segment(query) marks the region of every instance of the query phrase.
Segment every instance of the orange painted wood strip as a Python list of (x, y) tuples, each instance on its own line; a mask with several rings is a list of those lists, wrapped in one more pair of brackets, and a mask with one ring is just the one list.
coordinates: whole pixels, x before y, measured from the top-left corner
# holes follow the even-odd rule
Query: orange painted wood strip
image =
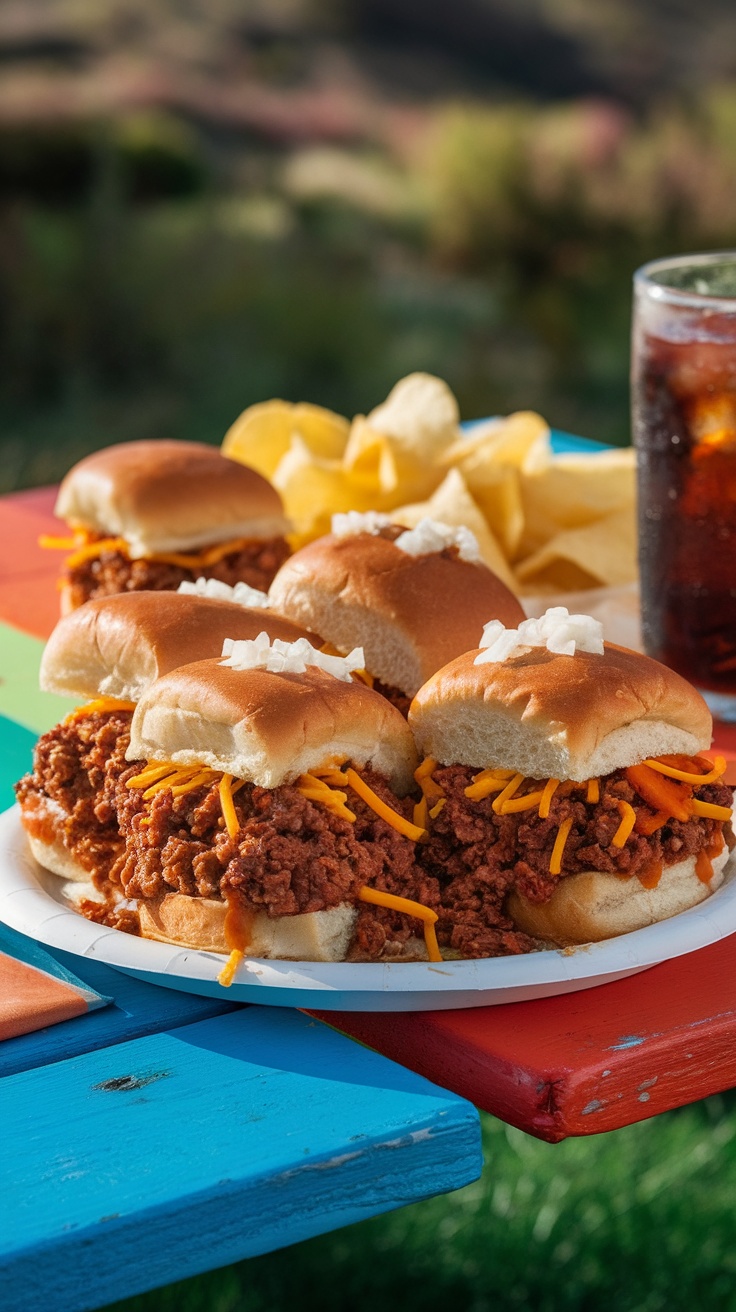
[(36, 637), (47, 638), (59, 616), (58, 590), (56, 584), (60, 571), (62, 553), (38, 547), (38, 539), (43, 534), (58, 535), (64, 528), (52, 514), (57, 488), (51, 487), (12, 494), (2, 499), (2, 512), (0, 516), (0, 619)]

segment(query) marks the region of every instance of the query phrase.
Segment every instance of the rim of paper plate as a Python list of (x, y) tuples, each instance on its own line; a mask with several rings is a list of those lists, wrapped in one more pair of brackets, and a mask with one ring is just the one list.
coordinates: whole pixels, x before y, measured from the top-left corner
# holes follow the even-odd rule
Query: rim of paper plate
[(20, 823), (17, 806), (0, 815), (0, 920), (49, 947), (101, 962), (155, 984), (232, 1001), (344, 1011), (388, 1011), (433, 1010), (501, 1004), (564, 993), (597, 986), (711, 944), (736, 931), (736, 860), (729, 861), (723, 886), (698, 906), (657, 924), (603, 942), (572, 949), (550, 950), (510, 957), (431, 963), (327, 963), (245, 960), (228, 990), (216, 983), (225, 959), (215, 952), (191, 950), (136, 937), (90, 922), (63, 901), (61, 880), (42, 869), (33, 859)]

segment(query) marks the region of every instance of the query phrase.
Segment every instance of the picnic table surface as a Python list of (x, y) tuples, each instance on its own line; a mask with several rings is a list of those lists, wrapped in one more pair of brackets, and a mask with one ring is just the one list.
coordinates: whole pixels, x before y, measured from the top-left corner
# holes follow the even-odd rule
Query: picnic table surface
[[(412, 1013), (324, 1013), (329, 1024), (451, 1092), (549, 1142), (614, 1129), (736, 1085), (736, 941), (735, 937), (603, 987), (537, 1001), (465, 1010)], [(8, 783), (28, 766), (33, 738), (60, 719), (60, 700), (37, 692), (37, 672), (42, 646), (57, 617), (55, 554), (37, 548), (37, 536), (60, 528), (52, 516), (54, 488), (17, 493), (2, 499), (0, 515), (0, 654), (8, 658), (0, 690), (0, 740), (6, 748), (0, 781), (9, 804)], [(276, 1030), (289, 1036), (289, 1052), (303, 1054), (293, 1063), (314, 1062), (315, 1045), (330, 1032), (293, 1012), (207, 1001), (136, 983), (142, 1001), (129, 1043), (80, 1058), (110, 1065), (110, 1059), (126, 1053), (113, 1080), (132, 1064), (126, 1059), (136, 1044), (157, 1044), (186, 1032), (217, 1032), (215, 1051), (223, 1062), (243, 1061), (229, 1035), (258, 1035), (260, 1043)], [(285, 1230), (246, 1250), (243, 1237), (236, 1253), (235, 1224), (211, 1260), (179, 1268), (179, 1276), (305, 1236)], [(379, 1199), (368, 1168), (364, 1182), (372, 1203), (369, 1211), (305, 1222), (309, 1234), (398, 1203)], [(468, 1145), (468, 1103), (444, 1102), (446, 1132), (451, 1122)], [(429, 1193), (451, 1188), (470, 1178), (467, 1151), (456, 1179), (449, 1180), (447, 1161), (438, 1166)], [(715, 746), (736, 764), (736, 731), (720, 726)], [(165, 1109), (170, 1084), (164, 1078), (145, 1086), (145, 1097)], [(92, 982), (92, 963), (66, 958), (76, 973)], [(344, 1052), (379, 1059), (332, 1033), (328, 1042), (346, 1044)], [(197, 1082), (202, 1068), (183, 1060), (183, 1080)], [(583, 442), (557, 438), (557, 449), (585, 449)], [(116, 999), (134, 983), (115, 974)], [(152, 1055), (140, 1049), (145, 1071), (159, 1069)], [(440, 1092), (425, 1085), (416, 1096), (440, 1099)], [(151, 1285), (175, 1278), (157, 1270)], [(151, 1170), (150, 1157), (142, 1150), (141, 1171)], [(194, 1009), (184, 1021), (177, 1009), (186, 1004)], [(198, 1092), (187, 1085), (186, 1095), (197, 1106)], [(168, 1047), (164, 1069), (175, 1069)], [(304, 1039), (304, 1048), (292, 1047), (297, 1033)], [(160, 1026), (156, 1017), (165, 1010), (170, 1018)], [(257, 1063), (258, 1049), (245, 1049)], [(0, 1092), (17, 1077), (5, 1077)], [(100, 990), (115, 991), (110, 981)]]
[[(478, 1111), (464, 1099), (293, 1009), (245, 1006), (156, 987), (87, 959), (56, 951), (52, 954), (78, 977), (114, 1002), (112, 1006), (0, 1043), (0, 1118), (6, 1130), (0, 1146), (0, 1262), (3, 1312), (27, 1312), (44, 1306), (58, 1312), (81, 1312), (236, 1260), (257, 1255), (466, 1184), (480, 1175), (482, 1160)], [(36, 737), (65, 714), (63, 700), (37, 692), (38, 666), (44, 638), (57, 618), (57, 557), (36, 547), (39, 532), (59, 530), (50, 513), (54, 493), (49, 489), (0, 499), (0, 809), (13, 803), (12, 783), (29, 767)]]

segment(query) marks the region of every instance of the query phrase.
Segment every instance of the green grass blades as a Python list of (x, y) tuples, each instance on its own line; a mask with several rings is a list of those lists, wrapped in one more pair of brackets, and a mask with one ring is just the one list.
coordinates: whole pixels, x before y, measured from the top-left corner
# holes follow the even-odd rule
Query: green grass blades
[(344, 1230), (115, 1305), (115, 1312), (287, 1312), (336, 1312), (400, 1308), (402, 1312), (503, 1312), (519, 1309), (550, 1312), (654, 1312), (705, 1308), (736, 1309), (736, 1248), (733, 1242), (733, 1206), (736, 1195), (736, 1104), (726, 1096), (606, 1135), (548, 1146), (487, 1116), (484, 1120), (486, 1166), (481, 1180), (454, 1194), (425, 1202)]

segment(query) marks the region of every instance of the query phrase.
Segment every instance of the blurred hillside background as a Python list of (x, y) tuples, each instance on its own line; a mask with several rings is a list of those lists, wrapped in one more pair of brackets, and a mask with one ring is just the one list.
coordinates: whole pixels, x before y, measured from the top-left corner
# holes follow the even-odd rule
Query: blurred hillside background
[(0, 490), (54, 479), (86, 451), (117, 440), (164, 435), (218, 441), (242, 407), (273, 395), (319, 402), (350, 415), (376, 405), (400, 376), (416, 368), (440, 373), (456, 391), (464, 417), (535, 407), (558, 427), (621, 444), (628, 440), (627, 373), (631, 273), (648, 257), (679, 250), (736, 245), (736, 11), (728, 0), (546, 0), (158, 0), (2, 0), (0, 21)]

